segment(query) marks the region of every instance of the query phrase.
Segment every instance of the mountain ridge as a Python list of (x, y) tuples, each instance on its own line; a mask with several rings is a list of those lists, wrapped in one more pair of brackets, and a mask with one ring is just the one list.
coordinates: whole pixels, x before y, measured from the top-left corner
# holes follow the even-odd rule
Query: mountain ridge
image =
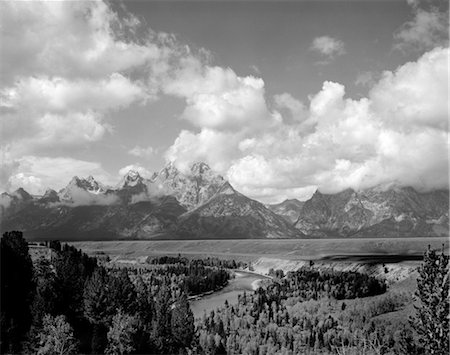
[[(273, 213), (262, 204), (239, 193), (221, 176), (213, 172), (207, 164), (199, 162), (192, 165), (187, 172), (181, 172), (173, 164), (169, 164), (149, 179), (144, 178), (136, 171), (130, 170), (115, 187), (108, 187), (96, 181), (93, 177), (83, 178), (73, 177), (69, 184), (57, 193), (53, 189), (39, 198), (32, 198), (11, 212), (2, 210), (2, 230), (21, 229), (35, 236), (64, 235), (73, 239), (80, 238), (100, 239), (107, 238), (152, 238), (156, 235), (162, 238), (183, 238), (187, 235), (193, 238), (263, 238), (300, 237), (302, 233), (289, 224), (280, 216)], [(227, 200), (227, 210), (220, 209), (218, 205)]]
[(319, 189), (307, 200), (288, 199), (278, 204), (265, 205), (240, 193), (225, 179), (211, 170), (207, 164), (198, 161), (183, 172), (170, 163), (147, 179), (134, 170), (127, 172), (115, 187), (109, 187), (91, 177), (85, 178), (73, 177), (66, 187), (57, 192), (49, 188), (41, 197), (33, 197), (21, 187), (12, 193), (1, 193), (1, 230), (20, 229), (35, 235), (77, 234), (91, 238), (152, 238), (156, 235), (162, 238), (269, 238), (386, 237), (436, 236), (448, 235), (448, 190), (436, 190), (428, 192), (418, 192), (414, 188), (393, 183), (380, 185), (362, 190), (347, 189), (334, 194), (322, 193)]

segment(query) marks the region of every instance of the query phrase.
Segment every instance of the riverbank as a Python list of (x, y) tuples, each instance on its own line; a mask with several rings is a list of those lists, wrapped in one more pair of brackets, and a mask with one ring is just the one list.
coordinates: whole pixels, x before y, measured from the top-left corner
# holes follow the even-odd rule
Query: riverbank
[(230, 304), (235, 304), (238, 300), (238, 295), (244, 292), (253, 292), (255, 289), (255, 285), (263, 279), (268, 279), (268, 276), (242, 270), (235, 270), (235, 278), (231, 279), (226, 287), (209, 295), (205, 295), (199, 299), (190, 300), (190, 307), (196, 320), (202, 317), (204, 313), (208, 314), (213, 310), (224, 305), (226, 300)]

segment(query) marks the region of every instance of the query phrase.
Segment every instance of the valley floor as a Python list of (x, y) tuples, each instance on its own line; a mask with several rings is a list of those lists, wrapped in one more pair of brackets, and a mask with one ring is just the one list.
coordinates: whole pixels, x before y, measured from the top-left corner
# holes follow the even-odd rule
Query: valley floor
[(292, 261), (307, 260), (361, 261), (368, 263), (393, 263), (408, 260), (421, 260), (424, 252), (429, 245), (435, 249), (449, 249), (449, 237), (428, 237), (426, 238), (400, 238), (396, 239), (380, 238), (354, 239), (266, 239), (206, 240), (168, 240), (164, 241), (148, 240), (116, 241), (91, 241), (69, 242), (74, 246), (81, 249), (88, 254), (93, 255), (100, 253), (104, 253), (117, 260), (138, 260), (149, 256), (172, 255), (182, 254), (187, 257), (197, 257), (214, 256), (225, 259), (231, 259), (247, 261), (254, 261), (262, 257), (290, 260)]

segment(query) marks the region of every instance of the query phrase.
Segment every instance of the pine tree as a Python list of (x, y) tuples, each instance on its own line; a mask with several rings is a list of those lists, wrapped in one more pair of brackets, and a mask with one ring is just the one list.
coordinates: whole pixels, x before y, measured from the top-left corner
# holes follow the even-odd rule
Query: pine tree
[(420, 336), (422, 344), (428, 354), (448, 354), (449, 338), (449, 256), (443, 252), (439, 255), (429, 247), (424, 256), (424, 260), (422, 264), (419, 268), (419, 276), (417, 280), (418, 287), (417, 294), (421, 302), (420, 306), (416, 308), (416, 318), (413, 320), (414, 326)]
[(91, 342), (91, 348), (94, 353), (102, 353), (107, 343), (107, 328), (111, 323), (114, 310), (111, 304), (111, 300), (110, 293), (108, 289), (109, 277), (106, 270), (99, 266), (94, 272), (91, 277), (86, 283), (83, 294), (84, 312), (85, 317), (93, 324), (93, 330)]
[(33, 276), (33, 265), (28, 250), (28, 245), (23, 236), (22, 232), (13, 231), (4, 233), (0, 243), (1, 281), (1, 321), (0, 352), (3, 353), (7, 352), (14, 353), (20, 352), (21, 348), (21, 343), (31, 324), (31, 313), (30, 306), (35, 291), (35, 287), (32, 280)]
[(171, 312), (172, 300), (170, 290), (166, 284), (161, 284), (160, 289), (156, 295), (155, 310), (155, 315), (152, 321), (152, 339), (155, 344), (161, 353), (170, 353), (173, 341), (171, 331)]
[(86, 318), (93, 324), (99, 324), (108, 325), (111, 323), (114, 312), (113, 307), (111, 304), (110, 290), (108, 289), (109, 279), (107, 272), (104, 268), (97, 268), (91, 277), (87, 282), (85, 286), (83, 295), (84, 303), (84, 313)]
[(190, 310), (188, 301), (186, 296), (184, 292), (174, 305), (174, 307), (172, 311), (171, 324), (172, 333), (174, 341), (177, 347), (181, 348), (189, 346), (193, 339), (194, 333), (194, 317), (192, 311)]

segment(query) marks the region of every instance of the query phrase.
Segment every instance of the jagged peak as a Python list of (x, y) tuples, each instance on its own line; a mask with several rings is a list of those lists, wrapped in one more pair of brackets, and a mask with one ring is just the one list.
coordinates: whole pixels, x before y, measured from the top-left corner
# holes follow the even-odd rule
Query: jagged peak
[(18, 189), (13, 192), (13, 196), (14, 195), (24, 200), (29, 200), (33, 198), (28, 192), (21, 187), (18, 188)]
[(192, 173), (196, 175), (206, 173), (204, 172), (211, 171), (211, 169), (208, 164), (207, 164), (203, 162), (196, 162), (192, 164), (190, 169)]
[(82, 180), (77, 176), (73, 176), (69, 183), (70, 184), (76, 184), (80, 181)]
[(153, 178), (157, 178), (159, 176), (164, 176), (162, 177), (167, 178), (170, 176), (174, 176), (179, 174), (179, 170), (176, 167), (173, 161), (169, 161), (164, 168), (161, 169), (159, 173), (155, 173)]
[(138, 185), (143, 184), (145, 179), (141, 176), (137, 170), (131, 169), (126, 173), (116, 187), (116, 189), (121, 189), (125, 187), (134, 186)]
[(54, 190), (50, 188), (47, 188), (43, 196), (44, 197), (54, 195), (58, 193)]
[(126, 173), (124, 177), (125, 179), (134, 181), (141, 178), (141, 177), (138, 171), (131, 169)]

